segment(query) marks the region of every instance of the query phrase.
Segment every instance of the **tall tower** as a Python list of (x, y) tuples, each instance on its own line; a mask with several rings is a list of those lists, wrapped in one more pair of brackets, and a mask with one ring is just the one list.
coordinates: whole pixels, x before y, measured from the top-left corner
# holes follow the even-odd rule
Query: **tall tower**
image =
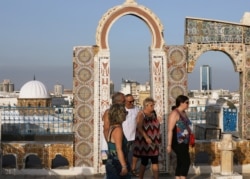
[(55, 86), (54, 84), (54, 92), (55, 96), (62, 96), (64, 92), (64, 86), (60, 84), (56, 84)]
[(209, 90), (213, 89), (211, 87), (211, 67), (208, 65), (202, 65), (200, 68), (200, 90)]

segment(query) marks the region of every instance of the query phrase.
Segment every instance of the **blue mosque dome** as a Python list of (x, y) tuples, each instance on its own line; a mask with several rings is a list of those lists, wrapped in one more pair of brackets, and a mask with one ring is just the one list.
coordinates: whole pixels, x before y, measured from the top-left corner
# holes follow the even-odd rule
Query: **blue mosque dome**
[(19, 96), (19, 99), (44, 99), (51, 98), (45, 85), (41, 82), (36, 80), (32, 80), (24, 84), (21, 88)]

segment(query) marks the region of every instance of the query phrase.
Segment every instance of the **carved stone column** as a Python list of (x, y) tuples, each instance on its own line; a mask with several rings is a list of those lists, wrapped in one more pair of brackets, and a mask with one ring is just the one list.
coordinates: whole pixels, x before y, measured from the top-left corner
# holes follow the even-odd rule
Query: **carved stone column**
[(222, 140), (220, 141), (218, 145), (218, 149), (221, 151), (220, 160), (221, 170), (219, 174), (215, 173), (212, 173), (211, 175), (211, 179), (242, 179), (242, 175), (238, 174), (237, 172), (233, 172), (233, 150), (237, 149), (236, 148), (236, 142), (232, 140), (232, 134), (223, 134)]
[(221, 150), (221, 175), (232, 175), (233, 173), (233, 150), (237, 149), (236, 148), (236, 144), (232, 139), (232, 134), (223, 134), (223, 137), (221, 141), (218, 145), (218, 149)]

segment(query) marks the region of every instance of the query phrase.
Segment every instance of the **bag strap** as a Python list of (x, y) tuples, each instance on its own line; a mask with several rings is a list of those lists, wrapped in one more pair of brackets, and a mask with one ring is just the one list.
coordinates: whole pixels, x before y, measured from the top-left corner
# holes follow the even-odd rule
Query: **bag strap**
[(116, 127), (119, 127), (117, 126), (111, 126), (109, 130), (108, 139), (107, 143), (108, 142), (112, 141), (111, 140), (111, 137), (112, 133)]

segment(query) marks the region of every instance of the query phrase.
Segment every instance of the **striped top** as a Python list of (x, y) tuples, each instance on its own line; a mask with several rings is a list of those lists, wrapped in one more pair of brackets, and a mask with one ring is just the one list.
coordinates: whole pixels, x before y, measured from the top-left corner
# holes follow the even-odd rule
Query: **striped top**
[(143, 129), (150, 138), (152, 140), (152, 144), (151, 145), (147, 144), (146, 140), (144, 138), (140, 133), (138, 129), (136, 131), (136, 135), (134, 143), (134, 155), (139, 156), (158, 156), (159, 154), (159, 146), (161, 143), (160, 124), (158, 120), (155, 112), (152, 114), (154, 115), (148, 116), (143, 113), (144, 117), (143, 121), (143, 125), (142, 127)]

